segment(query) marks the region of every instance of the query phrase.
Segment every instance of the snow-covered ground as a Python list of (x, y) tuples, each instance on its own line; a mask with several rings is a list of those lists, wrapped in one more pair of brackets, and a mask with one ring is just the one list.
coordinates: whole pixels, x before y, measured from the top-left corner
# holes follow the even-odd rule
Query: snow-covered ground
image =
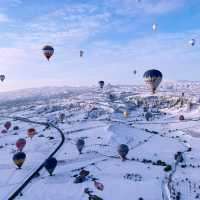
[[(88, 196), (84, 191), (87, 187), (96, 195), (105, 200), (125, 200), (129, 199), (136, 200), (142, 199), (147, 200), (178, 199), (191, 200), (200, 198), (200, 180), (199, 176), (200, 170), (200, 106), (199, 102), (200, 84), (189, 82), (169, 82), (162, 85), (157, 94), (152, 96), (141, 86), (117, 86), (107, 85), (103, 91), (95, 87), (87, 88), (51, 88), (33, 89), (0, 94), (0, 124), (1, 130), (6, 121), (12, 121), (12, 127), (8, 132), (0, 135), (0, 199), (7, 199), (44, 161), (60, 143), (61, 139), (57, 130), (52, 128), (46, 130), (44, 125), (28, 123), (20, 120), (15, 120), (7, 117), (23, 117), (38, 122), (50, 122), (62, 130), (65, 136), (65, 141), (61, 148), (54, 157), (58, 160), (58, 164), (54, 172), (54, 176), (49, 176), (47, 171), (43, 168), (38, 176), (31, 181), (17, 198), (23, 200), (67, 200), (88, 200)], [(18, 138), (26, 138), (27, 143), (23, 151), (27, 154), (22, 169), (18, 170), (11, 159), (17, 150), (15, 144)], [(128, 144), (129, 150), (126, 161), (121, 161), (118, 154), (117, 149), (120, 144)], [(76, 177), (82, 169), (88, 170), (89, 174), (82, 183), (73, 183)], [(85, 142), (83, 154), (79, 154), (75, 144), (78, 138), (83, 138)], [(37, 134), (31, 139), (27, 137), (27, 129), (33, 127), (37, 130)], [(94, 177), (105, 186), (103, 191), (98, 190), (94, 184)], [(64, 123), (57, 122), (60, 112), (65, 114)], [(145, 116), (147, 110), (153, 115), (147, 122)], [(124, 111), (129, 113), (128, 118), (123, 115)], [(19, 126), (19, 130), (13, 131), (15, 125)], [(179, 120), (180, 115), (185, 117), (184, 121)], [(177, 152), (180, 152), (177, 159)]]

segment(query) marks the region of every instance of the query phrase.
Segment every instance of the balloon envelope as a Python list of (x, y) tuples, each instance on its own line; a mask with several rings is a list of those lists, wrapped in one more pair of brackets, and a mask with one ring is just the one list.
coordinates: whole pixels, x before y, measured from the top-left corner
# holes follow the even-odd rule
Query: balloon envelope
[(45, 161), (45, 162), (44, 166), (49, 173), (51, 177), (52, 175), (52, 174), (57, 165), (57, 161), (56, 158), (52, 157), (51, 157), (49, 158)]
[(4, 126), (8, 131), (10, 129), (12, 125), (10, 121), (7, 121), (4, 125)]
[(26, 154), (23, 152), (19, 152), (15, 154), (14, 153), (13, 159), (14, 163), (19, 167), (17, 168), (21, 168), (21, 167), (23, 164), (26, 158)]
[(21, 138), (17, 140), (16, 145), (17, 149), (20, 151), (22, 151), (26, 144), (26, 140), (23, 138)]
[(83, 57), (84, 51), (82, 50), (80, 50), (80, 57)]
[(129, 147), (125, 144), (121, 144), (120, 146), (119, 144), (118, 151), (118, 152), (120, 156), (122, 159), (123, 160), (127, 159), (126, 158), (126, 154), (127, 155), (129, 151)]
[(151, 90), (153, 94), (154, 92), (155, 94), (155, 92), (157, 88), (161, 82), (162, 81), (162, 77), (163, 77), (161, 72), (157, 70), (153, 69), (151, 70), (149, 70), (145, 72), (143, 76), (144, 80), (144, 81)]
[(64, 113), (60, 113), (59, 116), (60, 123), (61, 122), (63, 122), (65, 118), (65, 114)]
[(82, 139), (78, 139), (76, 142), (76, 146), (80, 154), (82, 153), (82, 150), (85, 144), (85, 141)]
[(44, 55), (47, 59), (48, 60), (51, 58), (54, 53), (54, 48), (53, 47), (49, 45), (45, 45), (42, 50), (43, 50), (43, 53)]
[(156, 24), (152, 24), (152, 30), (155, 32), (157, 29), (157, 25)]
[(5, 79), (5, 75), (0, 75), (0, 80), (3, 82)]
[(193, 46), (195, 45), (196, 41), (195, 39), (191, 39), (189, 42), (190, 45)]
[(8, 131), (4, 129), (0, 132), (3, 134), (6, 134), (7, 132)]
[(103, 89), (105, 83), (103, 82), (105, 81), (100, 81), (98, 82), (101, 89)]
[(123, 114), (126, 119), (129, 115), (129, 114), (126, 110)]
[(98, 190), (103, 191), (104, 189), (104, 185), (102, 183), (95, 181), (94, 180), (94, 185)]
[(36, 132), (35, 128), (31, 128), (27, 130), (27, 133), (30, 138), (32, 138), (36, 133)]

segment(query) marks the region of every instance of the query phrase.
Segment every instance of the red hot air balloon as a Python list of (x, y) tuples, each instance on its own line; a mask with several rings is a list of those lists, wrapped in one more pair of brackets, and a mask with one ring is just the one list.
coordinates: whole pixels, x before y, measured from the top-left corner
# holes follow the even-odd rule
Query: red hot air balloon
[(94, 185), (98, 190), (103, 191), (104, 189), (104, 185), (102, 183), (95, 181), (94, 180)]
[(33, 128), (29, 128), (27, 131), (28, 136), (29, 138), (30, 136), (31, 140), (36, 133), (36, 130)]
[(10, 121), (9, 121), (5, 123), (4, 126), (8, 131), (10, 129), (12, 125)]
[(49, 45), (45, 45), (42, 50), (43, 50), (43, 52), (44, 56), (47, 58), (48, 62), (49, 60), (52, 56), (54, 53), (54, 48), (53, 47)]
[(17, 149), (20, 151), (22, 151), (26, 144), (26, 140), (23, 138), (21, 138), (17, 140), (16, 145)]

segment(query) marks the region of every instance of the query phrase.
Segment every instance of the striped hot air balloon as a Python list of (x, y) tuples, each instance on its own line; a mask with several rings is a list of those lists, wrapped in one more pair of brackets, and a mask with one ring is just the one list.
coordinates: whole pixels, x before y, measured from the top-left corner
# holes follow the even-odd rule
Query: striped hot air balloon
[(144, 80), (144, 81), (151, 90), (153, 94), (154, 94), (157, 88), (161, 82), (162, 81), (162, 77), (163, 77), (161, 72), (159, 70), (151, 69), (153, 70), (149, 70), (145, 72), (143, 76)]

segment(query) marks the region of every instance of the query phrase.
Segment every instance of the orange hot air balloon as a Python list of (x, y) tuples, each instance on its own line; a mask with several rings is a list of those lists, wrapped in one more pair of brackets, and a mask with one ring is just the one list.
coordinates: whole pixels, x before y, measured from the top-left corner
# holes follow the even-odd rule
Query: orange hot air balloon
[(47, 58), (48, 62), (49, 60), (52, 56), (54, 53), (54, 48), (53, 47), (49, 45), (45, 45), (42, 50), (43, 50), (43, 52), (44, 56)]
[(30, 136), (31, 140), (33, 137), (36, 133), (36, 132), (35, 128), (29, 128), (27, 132), (29, 138)]

